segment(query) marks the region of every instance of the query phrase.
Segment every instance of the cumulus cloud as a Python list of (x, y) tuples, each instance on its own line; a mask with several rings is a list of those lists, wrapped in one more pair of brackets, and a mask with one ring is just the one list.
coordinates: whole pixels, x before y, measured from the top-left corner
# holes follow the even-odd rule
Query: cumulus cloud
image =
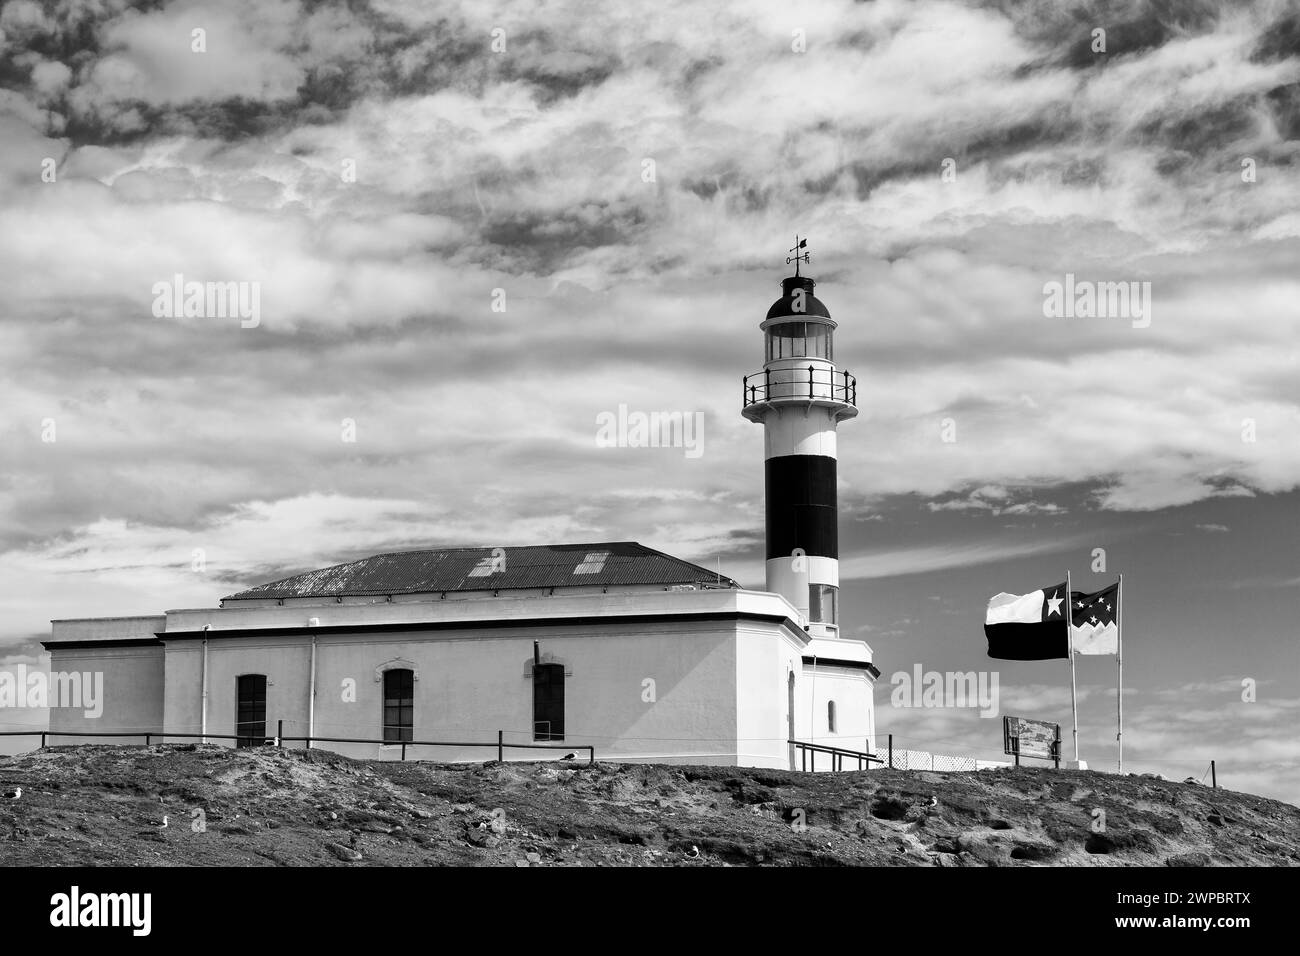
[[(69, 443), (122, 476), (122, 498), (136, 498), (141, 485), (118, 462), (174, 450), (174, 476), (204, 473), (217, 487), (189, 516), (263, 496), (269, 453), (292, 452), (283, 495), (308, 471), (353, 488), (362, 472), (331, 463), (333, 417), (365, 415), (370, 453), (426, 465), (440, 442), (475, 441), (482, 397), (549, 413), (529, 426), (559, 450), (589, 444), (593, 392), (607, 405), (671, 395), (712, 414), (711, 453), (696, 480), (717, 493), (731, 480), (721, 459), (753, 443), (730, 406), (737, 345), (753, 334), (777, 244), (796, 218), (816, 235), (818, 268), (875, 442), (845, 443), (846, 498), (927, 495), (935, 508), (1054, 514), (1050, 488), (1063, 481), (1093, 481), (1095, 507), (1143, 510), (1296, 485), (1300, 467), (1291, 349), (1300, 321), (1285, 198), (1294, 191), (1291, 88), (1300, 78), (1295, 51), (1262, 46), (1284, 14), (1283, 6), (1203, 7), (1174, 21), (1155, 5), (1112, 27), (1113, 55), (1079, 54), (1091, 21), (1114, 22), (1107, 4), (1048, 28), (1012, 7), (942, 3), (816, 4), (795, 18), (779, 3), (716, 8), (708, 22), (625, 10), (608, 23), (568, 4), (535, 21), (508, 4), (471, 5), (434, 19), (419, 5), (217, 4), (188, 0), (143, 12), (113, 4), (78, 7), (57, 23), (30, 2), (6, 6), (7, 55), (25, 81), (6, 104), (4, 273), (11, 354), (27, 371), (6, 397), (17, 469), (39, 486), (76, 485), (62, 461), (30, 441), (36, 422), (62, 414)], [(157, 320), (148, 312), (154, 284), (174, 277), (259, 284), (263, 326), (250, 333), (212, 319)], [(1043, 285), (1065, 275), (1152, 283), (1152, 324), (1043, 318)], [(502, 467), (512, 426), (501, 423), (485, 469)], [(63, 527), (99, 517), (75, 491)], [(206, 458), (216, 444), (232, 467), (214, 480)], [(1256, 182), (1242, 182), (1239, 160), (1248, 153), (1259, 166)], [(383, 410), (374, 404), (375, 380), (395, 383)], [(1037, 489), (1008, 502), (977, 489)], [(58, 183), (40, 181), (43, 159), (59, 161)], [(957, 441), (935, 439), (942, 420), (955, 422)], [(627, 370), (649, 361), (656, 367), (652, 381)], [(504, 314), (489, 309), (496, 289), (507, 295)], [(791, 48), (795, 30), (811, 45), (806, 56)], [(505, 50), (490, 49), (495, 27), (505, 29)]]

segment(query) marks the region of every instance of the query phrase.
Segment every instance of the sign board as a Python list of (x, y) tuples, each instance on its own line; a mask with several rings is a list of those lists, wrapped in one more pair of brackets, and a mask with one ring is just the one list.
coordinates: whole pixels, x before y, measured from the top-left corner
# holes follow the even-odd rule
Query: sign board
[(1004, 752), (1019, 757), (1033, 757), (1057, 761), (1060, 754), (1060, 724), (1027, 718), (1004, 716)]

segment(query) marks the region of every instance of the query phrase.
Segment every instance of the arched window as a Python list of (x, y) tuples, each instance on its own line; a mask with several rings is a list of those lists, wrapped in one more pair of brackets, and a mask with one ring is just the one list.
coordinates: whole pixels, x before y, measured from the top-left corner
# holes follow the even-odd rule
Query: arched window
[(828, 701), (828, 728), (830, 733), (837, 733), (836, 718), (836, 705), (834, 701)]
[(399, 743), (413, 740), (413, 696), (414, 674), (413, 670), (393, 668), (383, 672), (383, 739), (385, 743)]
[(265, 675), (257, 674), (245, 674), (237, 676), (237, 722), (236, 727), (237, 747), (250, 747), (264, 744), (266, 736), (266, 695), (267, 679)]
[(539, 741), (563, 740), (565, 731), (564, 725), (565, 671), (564, 664), (534, 664), (533, 673), (534, 717), (534, 738)]

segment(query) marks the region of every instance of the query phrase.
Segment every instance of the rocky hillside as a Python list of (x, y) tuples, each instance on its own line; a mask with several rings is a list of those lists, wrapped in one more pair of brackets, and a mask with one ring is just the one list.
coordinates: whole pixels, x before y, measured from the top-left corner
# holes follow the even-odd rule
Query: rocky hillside
[(1249, 795), (1144, 777), (1027, 768), (965, 773), (878, 770), (832, 775), (728, 768), (564, 763), (451, 765), (358, 761), (326, 753), (169, 744), (151, 747), (70, 746), (0, 759), (0, 793), (22, 792), (0, 801), (0, 863), (13, 866), (76, 864), (181, 865), (866, 865), (917, 866), (1052, 865), (1300, 865), (1300, 808)]

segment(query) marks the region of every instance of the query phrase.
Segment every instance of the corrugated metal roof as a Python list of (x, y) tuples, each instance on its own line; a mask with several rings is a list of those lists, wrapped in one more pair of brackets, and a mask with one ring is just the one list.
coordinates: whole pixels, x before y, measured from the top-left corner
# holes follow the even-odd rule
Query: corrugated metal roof
[(737, 588), (737, 583), (714, 572), (632, 542), (491, 548), (469, 548), (386, 553), (309, 572), (254, 587), (229, 596), (222, 601), (431, 592), (588, 586), (704, 584)]

